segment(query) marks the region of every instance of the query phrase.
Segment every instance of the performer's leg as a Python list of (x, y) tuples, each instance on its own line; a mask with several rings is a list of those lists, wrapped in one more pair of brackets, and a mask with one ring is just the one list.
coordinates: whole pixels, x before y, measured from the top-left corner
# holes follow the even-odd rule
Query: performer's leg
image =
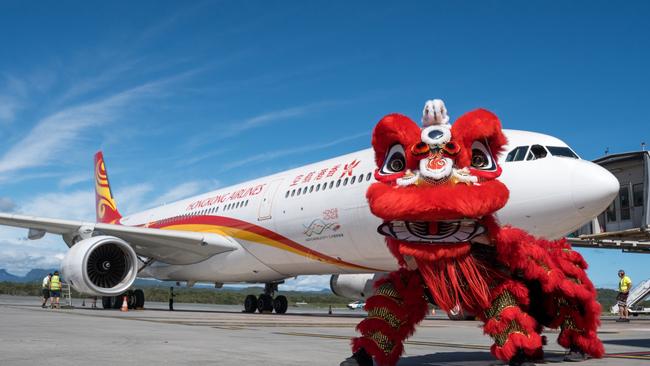
[(547, 307), (551, 312), (552, 320), (548, 327), (561, 328), (558, 343), (571, 351), (568, 357), (573, 361), (586, 358), (584, 354), (599, 358), (604, 355), (604, 348), (597, 336), (597, 329), (600, 323), (599, 319), (601, 310), (600, 304), (596, 300), (596, 290), (587, 276), (585, 271), (587, 266), (581, 255), (571, 249), (569, 245), (563, 242), (556, 242), (551, 249), (552, 258), (565, 277), (554, 292), (549, 296), (550, 300)]
[(372, 365), (371, 355), (379, 366), (394, 366), (403, 352), (403, 343), (415, 330), (415, 325), (425, 318), (428, 308), (428, 304), (424, 296), (423, 285), (418, 271), (401, 270), (393, 272), (376, 284), (375, 294), (366, 301), (365, 308), (368, 312), (368, 316), (356, 327), (362, 336), (352, 340), (352, 349), (355, 354), (351, 359), (346, 360), (342, 365)]
[(485, 322), (484, 331), (495, 340), (490, 352), (497, 358), (507, 362), (511, 365), (525, 365), (542, 356), (542, 338), (539, 334), (537, 322), (524, 310), (528, 307), (528, 291), (524, 284), (510, 279), (493, 289), (491, 307), (485, 310), (482, 317)]

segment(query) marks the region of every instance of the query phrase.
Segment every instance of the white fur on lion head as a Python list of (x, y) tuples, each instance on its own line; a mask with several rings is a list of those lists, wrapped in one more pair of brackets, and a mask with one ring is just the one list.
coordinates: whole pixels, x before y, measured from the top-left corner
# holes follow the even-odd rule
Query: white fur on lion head
[(447, 110), (443, 101), (439, 99), (432, 99), (434, 100), (429, 100), (425, 103), (423, 111), (422, 122), (424, 127), (432, 125), (445, 125), (449, 123), (449, 117), (447, 113)]

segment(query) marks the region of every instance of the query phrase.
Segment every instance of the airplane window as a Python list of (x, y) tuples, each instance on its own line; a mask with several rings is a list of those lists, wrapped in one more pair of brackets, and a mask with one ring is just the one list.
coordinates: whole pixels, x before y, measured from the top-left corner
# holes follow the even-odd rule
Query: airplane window
[(245, 206), (248, 206), (249, 200), (246, 200), (245, 202)]
[(360, 174), (358, 180), (358, 181), (360, 184), (363, 180), (364, 175), (362, 174)]
[(356, 179), (356, 176), (353, 176), (351, 179), (351, 180), (350, 184), (354, 184)]
[(554, 156), (567, 157), (576, 159), (580, 159), (579, 158), (569, 147), (565, 147), (547, 146), (548, 151)]
[(314, 189), (314, 187), (312, 184), (309, 189), (309, 193), (312, 193)]
[(348, 182), (348, 178), (346, 177), (343, 182), (343, 186), (346, 186)]
[(337, 189), (339, 187), (341, 183), (341, 179), (338, 179), (336, 185)]
[(523, 161), (527, 151), (528, 151), (528, 146), (519, 146), (509, 152), (505, 160), (506, 162), (517, 161)]
[(316, 191), (317, 193), (320, 189), (320, 183), (316, 185)]
[(291, 191), (287, 190), (285, 195), (285, 199), (286, 198), (289, 196), (290, 192)]
[(216, 207), (215, 213), (219, 211), (219, 207)]
[(371, 174), (373, 173), (367, 173), (366, 177), (366, 181), (370, 181), (371, 177)]
[(300, 187), (298, 190), (297, 188), (297, 196), (299, 196), (301, 194), (302, 190)]
[(334, 181), (331, 181), (329, 184), (329, 189), (332, 189), (334, 184)]
[(534, 160), (541, 159), (547, 156), (547, 152), (545, 148), (543, 146), (539, 145), (531, 145), (530, 149), (526, 158), (526, 160)]
[(308, 189), (309, 188), (305, 186), (303, 189), (303, 194), (306, 194)]

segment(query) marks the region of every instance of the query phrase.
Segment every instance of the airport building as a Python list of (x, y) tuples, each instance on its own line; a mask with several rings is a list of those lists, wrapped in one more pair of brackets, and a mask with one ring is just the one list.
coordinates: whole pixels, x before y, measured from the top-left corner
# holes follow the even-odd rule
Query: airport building
[(586, 247), (621, 247), (622, 251), (650, 253), (650, 204), (649, 200), (650, 174), (650, 151), (639, 151), (604, 156), (593, 161), (608, 170), (617, 178), (620, 184), (619, 193), (609, 207), (590, 224), (586, 225), (577, 231), (570, 239), (571, 243), (575, 246)]
[[(619, 193), (607, 209), (589, 224), (584, 226), (568, 239), (574, 247), (621, 249), (624, 252), (650, 254), (650, 204), (649, 200), (650, 174), (650, 152), (645, 151), (607, 155), (593, 161), (609, 170), (618, 180), (620, 184)], [(650, 279), (643, 280), (631, 290), (627, 302), (631, 315), (650, 314), (650, 308), (644, 308), (642, 303), (650, 294)], [(613, 313), (618, 313), (618, 304), (609, 309)]]

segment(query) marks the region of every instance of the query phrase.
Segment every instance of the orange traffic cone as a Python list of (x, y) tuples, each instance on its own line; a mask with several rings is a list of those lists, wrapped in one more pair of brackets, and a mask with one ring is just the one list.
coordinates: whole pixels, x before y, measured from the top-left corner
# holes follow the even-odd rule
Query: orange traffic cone
[(128, 312), (128, 309), (127, 296), (123, 296), (123, 303), (121, 309), (122, 312)]

